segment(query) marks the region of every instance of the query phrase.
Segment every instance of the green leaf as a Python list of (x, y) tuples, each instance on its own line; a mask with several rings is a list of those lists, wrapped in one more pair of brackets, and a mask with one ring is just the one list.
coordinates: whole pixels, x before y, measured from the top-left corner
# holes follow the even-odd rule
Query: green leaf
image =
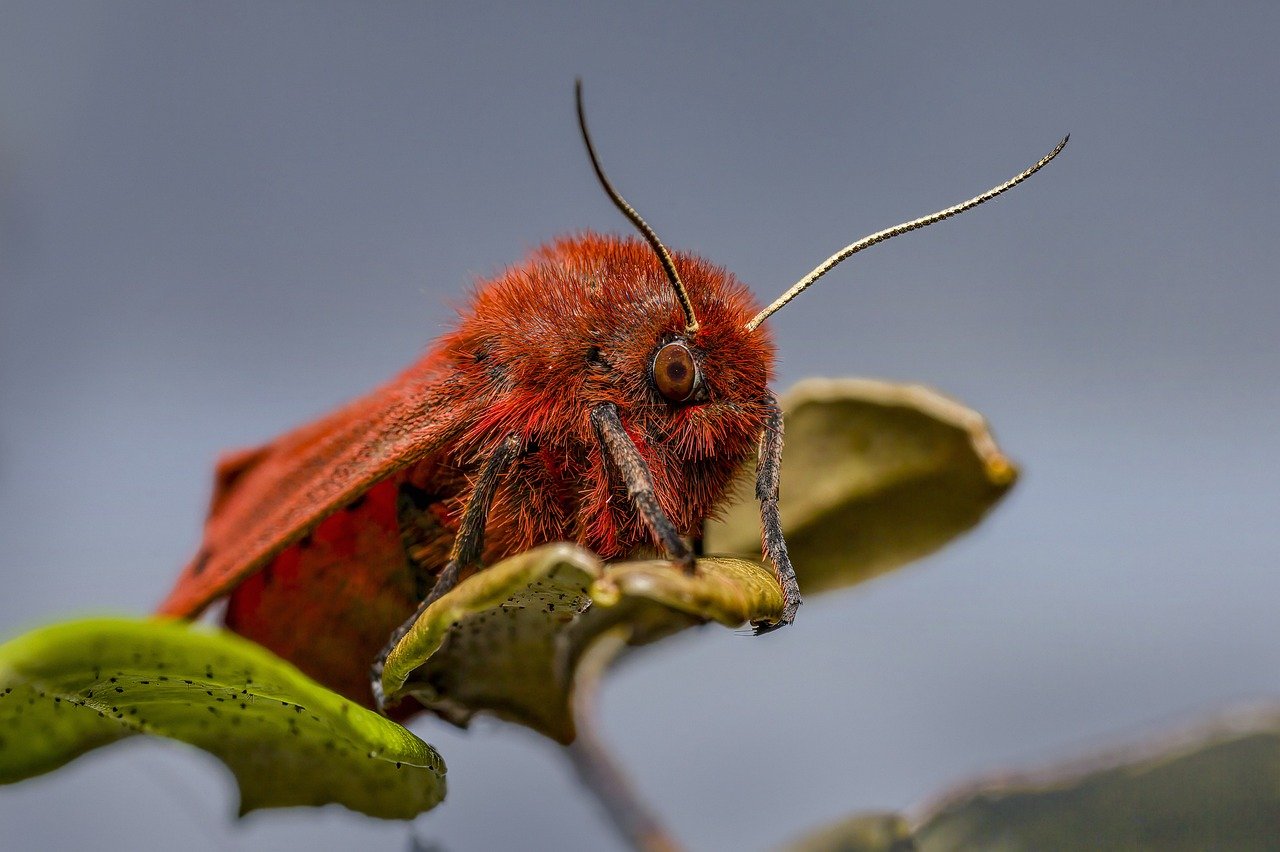
[(646, 644), (696, 624), (711, 621), (734, 627), (753, 620), (777, 620), (782, 610), (781, 592), (770, 571), (753, 561), (729, 558), (700, 558), (696, 575), (688, 576), (667, 561), (604, 564), (590, 552), (569, 544), (553, 544), (516, 555), (475, 574), (430, 606), (390, 654), (383, 672), (383, 687), (390, 701), (408, 694), (454, 724), (465, 725), (475, 713), (486, 711), (532, 728), (564, 744), (574, 740), (574, 691), (581, 683), (580, 668), (594, 678), (621, 647)]
[(92, 748), (135, 734), (161, 735), (193, 744), (219, 757), (239, 782), (241, 815), (260, 808), (337, 803), (375, 817), (408, 819), (438, 804), (445, 795), (445, 767), (437, 752), (406, 729), (323, 688), (261, 647), (228, 633), (160, 620), (91, 619), (42, 627), (0, 646), (0, 782), (10, 783), (52, 770)]
[[(914, 833), (891, 848), (938, 852), (957, 852), (998, 849), (1002, 852), (1051, 852), (1055, 850), (1111, 849), (1189, 852), (1208, 849), (1275, 850), (1280, 823), (1280, 713), (1271, 711), (1115, 755), (1072, 766), (975, 784), (947, 796), (917, 819)], [(829, 852), (836, 850), (889, 850), (890, 845), (856, 844), (866, 835), (857, 833), (864, 820), (884, 820), (884, 815), (854, 819), (815, 834), (789, 848), (796, 852)]]
[[(807, 595), (852, 585), (927, 555), (976, 524), (1016, 481), (1017, 468), (1000, 452), (981, 415), (929, 389), (915, 385), (897, 385), (878, 381), (810, 379), (802, 382), (782, 398), (786, 440), (781, 471), (780, 511), (784, 530), (802, 593)], [(752, 498), (755, 470), (750, 464), (736, 485), (737, 500), (706, 531), (706, 547), (712, 552), (760, 556), (759, 507)]]

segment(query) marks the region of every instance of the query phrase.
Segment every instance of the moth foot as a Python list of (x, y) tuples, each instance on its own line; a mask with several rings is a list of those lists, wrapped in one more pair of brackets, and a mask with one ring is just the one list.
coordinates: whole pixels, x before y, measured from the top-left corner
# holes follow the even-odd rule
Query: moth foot
[(775, 621), (761, 621), (752, 623), (753, 635), (758, 636), (766, 634), (793, 623), (802, 600), (796, 580), (792, 577), (782, 585), (783, 597), (783, 608), (780, 618)]

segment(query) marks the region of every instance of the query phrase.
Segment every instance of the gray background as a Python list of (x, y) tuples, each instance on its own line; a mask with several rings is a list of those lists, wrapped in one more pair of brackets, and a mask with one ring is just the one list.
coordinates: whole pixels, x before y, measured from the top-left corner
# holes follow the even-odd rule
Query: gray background
[[(571, 119), (571, 79), (584, 75), (596, 139), (616, 181), (670, 243), (732, 267), (767, 300), (849, 239), (969, 196), (1032, 162), (1069, 129), (1074, 139), (1059, 163), (996, 204), (862, 255), (775, 317), (783, 389), (802, 376), (852, 374), (929, 382), (984, 412), (1027, 476), (981, 530), (919, 566), (857, 590), (810, 601), (794, 628), (759, 641), (711, 628), (652, 651), (614, 677), (603, 701), (605, 731), (678, 834), (698, 849), (760, 848), (856, 809), (906, 806), (974, 773), (1038, 764), (1277, 692), (1280, 682), (1275, 470), (1280, 459), (1277, 113), (1276, 4), (866, 4), (446, 8), (416, 4), (0, 4), (0, 633), (84, 612), (143, 612), (158, 600), (196, 544), (216, 453), (268, 438), (389, 377), (445, 328), (469, 281), (572, 229), (627, 230), (594, 184)], [(270, 814), (232, 825), (233, 792), (211, 759), (174, 745), (135, 742), (87, 757), (66, 770), (0, 792), (6, 848), (403, 848), (409, 830), (335, 810)], [(427, 719), (417, 727), (449, 760), (450, 799), (413, 829), (452, 848), (610, 848), (612, 837), (549, 744), (492, 721), (464, 734)]]

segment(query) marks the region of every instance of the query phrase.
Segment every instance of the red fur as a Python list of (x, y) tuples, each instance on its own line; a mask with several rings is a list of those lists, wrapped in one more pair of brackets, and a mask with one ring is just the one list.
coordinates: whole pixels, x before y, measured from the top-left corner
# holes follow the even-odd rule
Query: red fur
[[(222, 594), (232, 594), (227, 623), (297, 662), (312, 675), (359, 700), (369, 701), (364, 672), (386, 635), (412, 612), (411, 582), (389, 506), (394, 484), (407, 480), (440, 499), (436, 511), (447, 531), (455, 528), (481, 462), (512, 432), (520, 435), (528, 452), (504, 475), (488, 516), (485, 556), (487, 563), (547, 541), (574, 540), (610, 559), (653, 548), (652, 534), (628, 501), (624, 485), (600, 451), (589, 417), (594, 406), (611, 401), (652, 473), (659, 504), (683, 535), (692, 535), (712, 512), (741, 464), (754, 451), (765, 422), (774, 349), (764, 328), (748, 333), (743, 326), (759, 310), (750, 292), (727, 271), (691, 255), (674, 256), (702, 327), (691, 342), (710, 398), (704, 403), (672, 405), (652, 387), (648, 371), (657, 347), (684, 329), (684, 316), (653, 252), (641, 241), (586, 233), (551, 243), (477, 289), (454, 331), (442, 337), (423, 359), (375, 393), (250, 453), (238, 454), (220, 469), (218, 496), (207, 524), (204, 545), (160, 611), (190, 618)], [(352, 500), (367, 494), (371, 499), (337, 515)], [(588, 359), (597, 350), (607, 369)], [(321, 641), (340, 634), (343, 644)]]

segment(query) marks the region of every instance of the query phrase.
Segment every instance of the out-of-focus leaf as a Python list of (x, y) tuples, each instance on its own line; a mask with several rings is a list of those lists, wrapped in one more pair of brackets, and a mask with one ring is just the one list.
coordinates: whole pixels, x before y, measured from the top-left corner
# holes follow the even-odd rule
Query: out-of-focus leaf
[[(408, 695), (455, 724), (465, 725), (475, 713), (485, 711), (532, 728), (564, 744), (574, 740), (573, 697), (580, 662), (592, 647), (645, 644), (698, 623), (713, 621), (729, 626), (778, 619), (782, 606), (780, 590), (771, 573), (757, 562), (730, 558), (700, 558), (696, 575), (688, 576), (667, 561), (604, 564), (590, 552), (568, 544), (552, 544), (514, 556), (473, 575), (431, 606), (387, 657), (382, 683), (389, 700)], [(595, 659), (589, 669), (599, 671), (606, 661)], [(599, 643), (606, 635), (622, 642)]]
[[(924, 852), (959, 852), (983, 850), (1006, 852), (1069, 852), (1098, 849), (1173, 852), (1214, 849), (1248, 852), (1276, 849), (1280, 839), (1280, 711), (1235, 719), (1231, 724), (1078, 765), (972, 785), (943, 798), (915, 821), (914, 847)], [(883, 847), (847, 845), (843, 826), (857, 826), (856, 820), (816, 834), (790, 848), (800, 852)]]
[(853, 817), (817, 832), (788, 847), (788, 852), (916, 852), (917, 847), (907, 820), (900, 815), (889, 813), (872, 813)]
[(218, 756), (239, 781), (241, 814), (260, 808), (336, 803), (379, 818), (411, 818), (439, 803), (445, 794), (445, 767), (437, 752), (406, 729), (327, 690), (260, 647), (231, 634), (159, 620), (90, 619), (42, 627), (0, 646), (0, 783), (10, 783), (52, 770), (92, 748), (135, 734), (154, 734), (188, 742)]
[(963, 849), (1051, 850), (1058, 849), (1143, 849), (1183, 852), (1208, 849), (1274, 850), (1280, 842), (1280, 716), (1273, 716), (1252, 728), (1228, 732), (1218, 731), (1198, 740), (1179, 739), (1156, 753), (1083, 771), (1079, 769), (985, 785), (948, 797), (917, 832), (922, 850)]
[[(800, 383), (782, 399), (786, 441), (782, 463), (780, 505), (783, 527), (802, 592), (810, 594), (854, 584), (931, 553), (977, 523), (1016, 481), (1017, 468), (1000, 452), (981, 415), (929, 389), (869, 380), (810, 379)], [(736, 485), (737, 500), (705, 531), (708, 551), (758, 556), (760, 549), (759, 508), (752, 498), (755, 470), (751, 464)]]

